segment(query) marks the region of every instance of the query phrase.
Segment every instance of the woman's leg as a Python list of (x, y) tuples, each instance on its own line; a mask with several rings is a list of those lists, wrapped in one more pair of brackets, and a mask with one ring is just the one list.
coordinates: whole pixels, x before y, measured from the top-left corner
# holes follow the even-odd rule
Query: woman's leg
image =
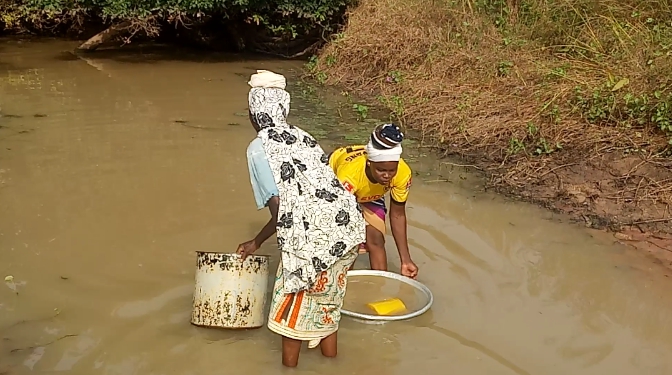
[[(347, 290), (347, 270), (352, 268), (356, 260), (359, 253), (359, 245), (357, 248), (352, 250), (352, 253), (339, 262), (343, 262), (343, 264), (335, 264), (334, 267), (337, 271), (336, 282), (335, 284), (337, 292), (335, 296), (335, 302), (337, 303), (339, 311), (342, 308), (343, 300)], [(337, 338), (338, 330), (322, 340), (320, 346), (323, 356), (333, 358), (337, 356)]]
[[(298, 365), (298, 361), (301, 347), (302, 345), (302, 341), (289, 338), (289, 337), (282, 336), (282, 364), (287, 367), (295, 367)], [(282, 313), (282, 319), (284, 320), (288, 319), (289, 312), (292, 305), (294, 301), (295, 297), (293, 294), (290, 301), (287, 305)]]
[(320, 348), (323, 356), (333, 358), (337, 356), (337, 332), (335, 332), (323, 339), (320, 343)]
[(298, 365), (298, 361), (301, 347), (302, 345), (302, 341), (293, 339), (283, 336), (282, 337), (282, 364), (287, 367), (295, 367)]
[(383, 198), (376, 201), (361, 204), (363, 215), (367, 223), (366, 230), (366, 241), (365, 246), (369, 254), (371, 269), (378, 270), (387, 271), (387, 262), (385, 246), (385, 239), (384, 234), (386, 229), (385, 224), (385, 220), (387, 213), (385, 202)]
[(383, 233), (382, 233), (371, 225), (366, 225), (366, 244), (369, 255), (371, 268), (373, 270), (378, 270), (387, 271), (387, 261), (385, 247), (385, 239)]

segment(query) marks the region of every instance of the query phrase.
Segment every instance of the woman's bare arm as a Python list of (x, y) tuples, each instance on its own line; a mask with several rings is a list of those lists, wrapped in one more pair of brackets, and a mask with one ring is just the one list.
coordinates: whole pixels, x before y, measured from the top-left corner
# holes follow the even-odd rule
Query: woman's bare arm
[(276, 232), (277, 225), (278, 219), (279, 203), (279, 199), (276, 195), (269, 200), (268, 205), (269, 210), (271, 214), (271, 218), (254, 239), (256, 246), (259, 247), (269, 238)]

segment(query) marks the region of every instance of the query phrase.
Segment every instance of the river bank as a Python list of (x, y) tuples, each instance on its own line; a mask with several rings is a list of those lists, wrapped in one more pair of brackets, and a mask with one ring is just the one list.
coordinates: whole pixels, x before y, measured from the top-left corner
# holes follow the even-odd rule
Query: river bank
[[(487, 169), (488, 163), (475, 158), (466, 158), (456, 153), (445, 152), (432, 143), (425, 140), (421, 131), (411, 128), (405, 142), (407, 146), (404, 152), (404, 158), (412, 164), (415, 173), (422, 181), (439, 186), (446, 185), (455, 186), (470, 191), (476, 195), (491, 191), (514, 202), (519, 201), (528, 202), (561, 215), (555, 218), (560, 222), (573, 223), (590, 229), (597, 235), (608, 234), (617, 242), (649, 255), (653, 262), (672, 269), (672, 236), (665, 229), (656, 231), (644, 230), (641, 224), (634, 229), (626, 226), (617, 226), (607, 221), (584, 205), (581, 211), (561, 198), (556, 200), (531, 197), (528, 190), (521, 190), (492, 183), (493, 173)], [(389, 120), (390, 113), (382, 106), (368, 106), (356, 98), (338, 91), (336, 87), (324, 87), (311, 79), (292, 84), (295, 95), (319, 108), (319, 116), (300, 119), (311, 132), (329, 147), (334, 147), (346, 144), (363, 144), (367, 142), (370, 128), (376, 124)]]
[(347, 25), (308, 65), (309, 74), (319, 83), (338, 88), (353, 99), (354, 111), (380, 106), (390, 111), (395, 120), (420, 134), (423, 144), (445, 155), (460, 158), (461, 163), (486, 174), (489, 189), (570, 215), (575, 221), (592, 228), (613, 231), (617, 240), (640, 248), (671, 264), (672, 256), (672, 132), (672, 94), (669, 83), (672, 64), (667, 48), (672, 31), (664, 16), (670, 9), (634, 0), (623, 6), (608, 0), (594, 2), (607, 8), (591, 8), (589, 1), (574, 0), (564, 5), (551, 1), (532, 6), (528, 3), (486, 2), (476, 4), (386, 0), (366, 0), (349, 12)]

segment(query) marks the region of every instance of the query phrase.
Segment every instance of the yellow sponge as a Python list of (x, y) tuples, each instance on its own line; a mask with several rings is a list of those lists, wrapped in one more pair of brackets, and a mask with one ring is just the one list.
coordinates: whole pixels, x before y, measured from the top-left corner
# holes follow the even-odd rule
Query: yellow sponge
[(392, 298), (367, 304), (367, 306), (377, 313), (379, 315), (390, 315), (402, 312), (406, 310), (406, 306), (400, 299), (396, 298)]

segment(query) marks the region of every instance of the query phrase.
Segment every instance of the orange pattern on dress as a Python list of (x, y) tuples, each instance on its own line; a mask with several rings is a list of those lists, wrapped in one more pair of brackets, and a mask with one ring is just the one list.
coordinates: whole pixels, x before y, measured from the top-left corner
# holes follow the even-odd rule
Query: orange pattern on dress
[(338, 279), (337, 284), (339, 289), (344, 289), (346, 285), (346, 275), (345, 273), (341, 273), (338, 275)]
[(326, 271), (323, 271), (318, 278), (315, 283), (313, 287), (310, 291), (312, 293), (321, 293), (325, 291), (326, 289), (326, 285), (329, 281)]
[(322, 310), (323, 311), (322, 322), (324, 324), (334, 324), (334, 322), (328, 309), (323, 307)]
[(296, 328), (297, 320), (298, 320), (299, 312), (301, 309), (304, 295), (304, 291), (301, 291), (295, 294), (295, 300), (294, 309), (292, 312), (290, 320), (288, 326), (289, 328), (294, 329)]
[(281, 323), (283, 315), (293, 296), (294, 295), (290, 293), (285, 295), (285, 298), (278, 311), (277, 312), (274, 320), (278, 323)]

